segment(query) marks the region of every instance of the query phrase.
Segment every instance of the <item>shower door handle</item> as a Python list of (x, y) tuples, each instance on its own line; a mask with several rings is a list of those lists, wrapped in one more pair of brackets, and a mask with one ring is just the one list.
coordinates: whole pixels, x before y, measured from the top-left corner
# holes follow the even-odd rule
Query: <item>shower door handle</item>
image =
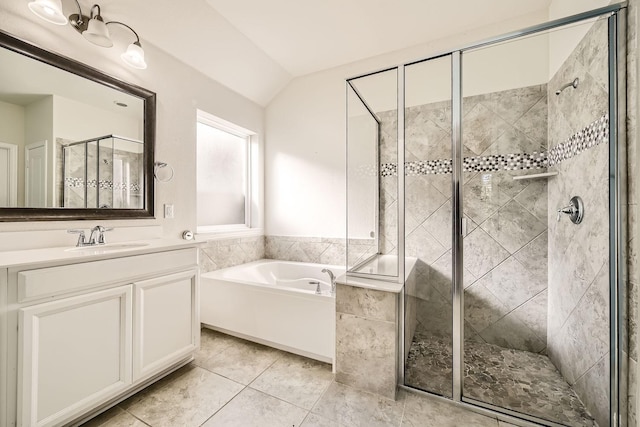
[(464, 217), (462, 218), (461, 219), (461, 234), (464, 238), (467, 234), (467, 219), (468, 218)]

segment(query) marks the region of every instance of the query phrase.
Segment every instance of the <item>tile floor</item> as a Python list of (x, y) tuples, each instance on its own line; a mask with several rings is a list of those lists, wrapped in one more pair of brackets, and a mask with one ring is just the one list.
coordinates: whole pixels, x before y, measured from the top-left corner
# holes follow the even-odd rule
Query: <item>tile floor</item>
[(201, 347), (194, 361), (87, 423), (83, 427), (142, 427), (146, 426), (197, 427), (239, 426), (246, 427), (326, 427), (341, 426), (384, 427), (388, 426), (419, 427), (506, 427), (512, 425), (429, 398), (401, 391), (396, 401), (385, 399), (335, 382), (329, 365), (208, 330), (203, 328)]
[[(593, 427), (597, 425), (576, 394), (552, 363), (547, 356), (530, 352), (503, 348), (495, 345), (465, 340), (465, 365), (464, 394), (473, 399), (556, 422), (568, 426)], [(451, 396), (452, 374), (452, 346), (451, 337), (438, 337), (423, 331), (419, 327), (416, 331), (409, 353), (405, 374), (407, 384), (420, 389), (446, 396)]]

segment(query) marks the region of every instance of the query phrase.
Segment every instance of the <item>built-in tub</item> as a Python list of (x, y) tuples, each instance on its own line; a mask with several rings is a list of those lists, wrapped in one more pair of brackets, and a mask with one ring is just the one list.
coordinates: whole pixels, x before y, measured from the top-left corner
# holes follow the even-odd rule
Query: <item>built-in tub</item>
[[(321, 270), (328, 267), (336, 276), (344, 273), (344, 267), (331, 265), (271, 260), (260, 260), (254, 262), (202, 274), (200, 282), (201, 322), (204, 326), (236, 336), (271, 346), (328, 363), (333, 363), (335, 356), (335, 295), (331, 295), (331, 286), (328, 275)], [(320, 282), (321, 294), (316, 293), (317, 285), (309, 285), (310, 280)]]

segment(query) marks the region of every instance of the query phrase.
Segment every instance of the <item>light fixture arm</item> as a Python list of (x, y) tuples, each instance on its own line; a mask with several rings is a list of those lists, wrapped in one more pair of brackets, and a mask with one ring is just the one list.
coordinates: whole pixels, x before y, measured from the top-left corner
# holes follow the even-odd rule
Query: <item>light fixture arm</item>
[(133, 28), (126, 24), (122, 22), (118, 21), (110, 21), (105, 23), (107, 25), (113, 24), (117, 24), (123, 26), (127, 28), (135, 35), (136, 39), (137, 40), (133, 43), (141, 47), (139, 35), (137, 33)]
[[(98, 18), (99, 19), (101, 19), (101, 9), (99, 5), (98, 4), (94, 4), (91, 8), (90, 13), (90, 19), (94, 19), (94, 16)], [(98, 13), (95, 16), (94, 13), (94, 9), (97, 8)]]
[(79, 25), (81, 25), (85, 22), (81, 19), (84, 17), (81, 7), (81, 6), (78, 0), (75, 0), (78, 10), (78, 15), (80, 18), (80, 20), (78, 22)]

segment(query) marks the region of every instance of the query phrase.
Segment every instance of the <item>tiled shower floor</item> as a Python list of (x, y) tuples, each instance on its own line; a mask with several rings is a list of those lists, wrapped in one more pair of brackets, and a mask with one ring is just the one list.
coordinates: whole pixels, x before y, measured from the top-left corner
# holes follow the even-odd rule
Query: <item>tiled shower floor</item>
[[(548, 358), (544, 355), (504, 348), (491, 344), (465, 341), (465, 353), (464, 396), (490, 404), (570, 426), (597, 426), (592, 416), (588, 413), (575, 393)], [(452, 371), (452, 355), (451, 340), (433, 336), (418, 329), (412, 343), (406, 365), (405, 378), (406, 384), (424, 390), (451, 397)]]

